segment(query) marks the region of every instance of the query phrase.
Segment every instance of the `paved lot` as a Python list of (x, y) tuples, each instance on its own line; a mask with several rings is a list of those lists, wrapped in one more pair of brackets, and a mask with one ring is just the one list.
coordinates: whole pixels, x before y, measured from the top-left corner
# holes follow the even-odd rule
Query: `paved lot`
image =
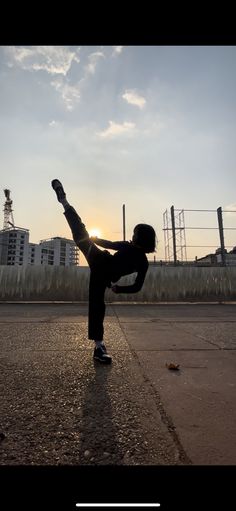
[[(105, 367), (92, 360), (93, 343), (87, 340), (87, 304), (5, 304), (0, 305), (1, 422), (0, 427), (0, 465), (214, 465), (234, 465), (236, 461), (236, 323), (236, 304), (157, 304), (153, 305), (129, 304), (108, 304), (105, 325), (105, 341), (113, 360), (112, 367)], [(179, 371), (171, 371), (165, 366), (170, 363), (179, 364)]]

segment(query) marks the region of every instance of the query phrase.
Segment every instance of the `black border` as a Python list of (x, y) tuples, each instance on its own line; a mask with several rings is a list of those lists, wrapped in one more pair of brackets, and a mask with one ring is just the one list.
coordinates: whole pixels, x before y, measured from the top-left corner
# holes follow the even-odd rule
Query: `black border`
[(220, 4), (211, 5), (168, 3), (124, 4), (120, 3), (108, 4), (63, 4), (53, 5), (40, 3), (32, 8), (32, 4), (24, 5), (5, 6), (1, 26), (0, 45), (63, 45), (67, 46), (80, 45), (130, 45), (134, 46), (141, 45), (236, 45), (235, 17), (232, 4), (223, 9)]
[(204, 509), (209, 510), (221, 509), (221, 511), (234, 509), (235, 501), (234, 487), (235, 471), (235, 466), (129, 466), (60, 466), (56, 467), (24, 466), (0, 467), (1, 499), (4, 498), (6, 505), (0, 508), (7, 511), (15, 509), (30, 510), (40, 509), (44, 511), (50, 509), (67, 511), (76, 510), (76, 503), (96, 502), (119, 503), (129, 502), (138, 503), (161, 503), (160, 511)]

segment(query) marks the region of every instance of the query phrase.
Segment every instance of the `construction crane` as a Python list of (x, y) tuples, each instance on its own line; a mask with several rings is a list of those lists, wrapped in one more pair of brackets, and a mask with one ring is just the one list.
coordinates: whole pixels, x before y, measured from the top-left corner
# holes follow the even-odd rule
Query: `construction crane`
[(8, 189), (4, 189), (4, 192), (6, 199), (4, 206), (4, 217), (3, 230), (7, 229), (9, 228), (9, 224), (14, 228), (15, 228), (13, 214), (12, 204), (13, 202), (10, 197), (10, 190)]

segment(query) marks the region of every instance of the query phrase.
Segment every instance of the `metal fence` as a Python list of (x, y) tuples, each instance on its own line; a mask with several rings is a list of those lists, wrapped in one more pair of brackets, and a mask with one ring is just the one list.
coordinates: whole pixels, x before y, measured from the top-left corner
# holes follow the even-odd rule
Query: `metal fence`
[[(224, 266), (227, 264), (227, 249), (231, 249), (231, 253), (234, 253), (236, 242), (230, 245), (226, 240), (228, 231), (236, 231), (236, 226), (224, 226), (225, 215), (234, 214), (236, 219), (236, 210), (224, 210), (219, 206), (216, 210), (184, 209), (175, 209), (172, 204), (170, 211), (166, 210), (163, 215), (163, 225), (165, 248), (165, 262), (171, 262), (175, 265), (179, 264), (179, 262), (188, 262), (187, 248), (215, 249), (217, 251), (214, 253), (220, 257), (215, 258), (215, 263)], [(188, 244), (186, 231), (191, 232), (196, 230), (213, 231), (216, 233), (214, 245), (210, 245)], [(214, 226), (200, 225), (185, 225), (185, 217), (187, 212), (202, 213), (209, 213), (213, 214)], [(235, 250), (235, 265), (236, 263), (236, 248)]]

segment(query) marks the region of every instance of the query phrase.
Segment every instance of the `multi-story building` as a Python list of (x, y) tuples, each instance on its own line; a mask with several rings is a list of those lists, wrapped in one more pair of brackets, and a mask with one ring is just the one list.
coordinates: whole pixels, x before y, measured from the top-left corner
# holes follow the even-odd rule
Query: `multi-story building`
[(28, 264), (31, 265), (41, 265), (41, 246), (38, 244), (33, 243), (29, 243), (28, 252)]
[(29, 234), (29, 230), (21, 228), (8, 228), (0, 231), (0, 265), (28, 265), (28, 256)]
[(79, 264), (79, 250), (77, 246), (74, 241), (64, 238), (58, 237), (54, 237), (46, 240), (41, 240), (39, 246), (41, 249), (41, 264), (44, 264), (60, 266), (70, 266)]
[(29, 241), (29, 230), (21, 228), (8, 228), (0, 231), (0, 265), (43, 265), (68, 266), (79, 265), (79, 249), (73, 240), (57, 237), (45, 240), (41, 240), (39, 244), (31, 243)]
[(13, 202), (11, 198), (9, 189), (4, 189), (5, 196), (3, 229), (0, 232), (0, 265), (43, 265), (66, 266), (79, 265), (79, 250), (74, 241), (66, 238), (55, 237), (45, 240), (41, 240), (39, 244), (29, 243), (29, 230), (15, 226), (12, 206)]

